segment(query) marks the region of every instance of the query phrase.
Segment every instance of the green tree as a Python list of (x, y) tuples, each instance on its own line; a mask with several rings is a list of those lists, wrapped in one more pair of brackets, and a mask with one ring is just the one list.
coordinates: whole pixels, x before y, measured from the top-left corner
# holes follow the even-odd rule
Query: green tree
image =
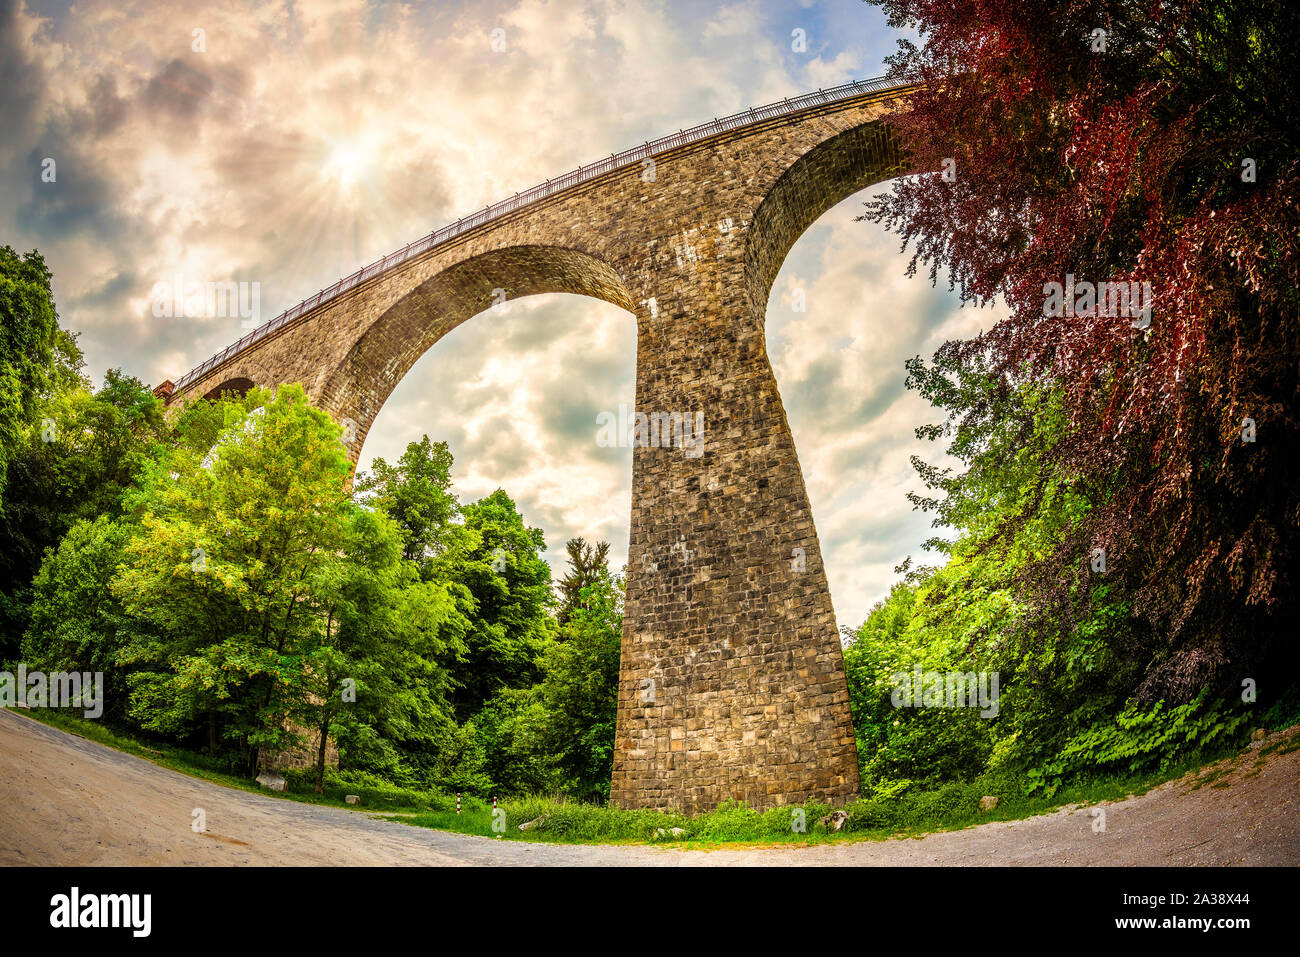
[[(908, 384), (949, 416), (944, 424), (918, 428), (918, 437), (951, 437), (948, 452), (965, 466), (957, 473), (937, 470), (917, 459), (913, 462), (934, 497), (911, 496), (916, 507), (937, 512), (935, 523), (959, 530), (954, 542), (933, 539), (929, 544), (948, 557), (948, 562), (929, 577), (919, 591), (913, 629), (929, 643), (947, 646), (955, 663), (999, 672), (1002, 688), (1000, 762), (1025, 764), (1055, 750), (1072, 733), (1120, 709), (1137, 687), (1141, 670), (1121, 652), (1146, 627), (1104, 574), (1092, 573), (1093, 542), (1079, 535), (1096, 503), (1112, 495), (1113, 487), (1104, 474), (1073, 469), (1059, 448), (1071, 439), (1060, 390), (1031, 379), (1012, 386), (975, 364), (942, 351), (931, 367), (914, 358), (908, 364)], [(1042, 556), (1070, 551), (1073, 564), (1086, 571), (1056, 592), (1061, 606), (1046, 609), (1033, 596), (1042, 592)]]
[(466, 637), (466, 657), (454, 665), (457, 688), (453, 698), (458, 720), (464, 722), (501, 688), (519, 688), (531, 685), (539, 677), (538, 660), (547, 642), (552, 638), (554, 624), (548, 613), (554, 603), (549, 566), (539, 555), (546, 548), (542, 530), (526, 526), (512, 499), (501, 489), (462, 508), (463, 524), (449, 526), (443, 551), (430, 561), (429, 572), (431, 579), (461, 585), (469, 599), (465, 607), (471, 627)]
[(583, 589), (595, 584), (608, 577), (608, 557), (609, 543), (604, 541), (589, 546), (582, 537), (576, 537), (565, 543), (570, 568), (559, 583), (560, 603), (556, 617), (559, 624), (564, 625), (581, 605)]
[(608, 798), (612, 774), (623, 613), (623, 581), (612, 576), (603, 564), (596, 580), (582, 589), (570, 618), (562, 628), (558, 640), (548, 646), (541, 662), (544, 677), (536, 691), (544, 722), (537, 741), (562, 773), (566, 790), (581, 797)]
[(125, 721), (128, 663), (120, 657), (123, 650), (147, 640), (148, 624), (125, 613), (110, 587), (123, 551), (133, 531), (128, 523), (101, 515), (93, 520), (82, 520), (74, 524), (57, 547), (49, 551), (33, 583), (30, 624), (23, 642), (22, 657), (30, 668), (46, 671), (102, 672), (105, 676), (103, 721), (115, 723)]
[(240, 402), (218, 402), (227, 426), (207, 454), (182, 446), (156, 462), (134, 505), (140, 515), (140, 531), (125, 548), (122, 568), (111, 587), (129, 613), (150, 620), (162, 637), (134, 650), (135, 661), (152, 665), (132, 674), (132, 712), (147, 728), (173, 732), (201, 713), (226, 718), (225, 736), (244, 743), (251, 773), (263, 747), (279, 749), (296, 743), (285, 723), (311, 691), (306, 662), (329, 618), (324, 596), (334, 594), (343, 576), (352, 507), (348, 485), (350, 465), (341, 442), (339, 426), (309, 404), (301, 386), (281, 386), (273, 397), (264, 390), (253, 390)]
[(546, 728), (548, 716), (535, 686), (525, 688), (506, 688), (494, 695), (464, 726), (474, 735), (483, 756), (483, 769), (500, 795), (519, 795), (549, 793), (564, 790), (564, 780), (552, 756), (546, 752), (538, 731)]
[(463, 636), (468, 626), (446, 584), (420, 582), (415, 564), (402, 558), (402, 532), (384, 513), (356, 509), (343, 544), (344, 561), (331, 570), (338, 576), (321, 578), (316, 587), (325, 618), (322, 629), (313, 635), (304, 653), (305, 694), (290, 715), (317, 732), (316, 789), (322, 790), (328, 739), (342, 739), (341, 759), (376, 762), (376, 750), (391, 769), (394, 745), (400, 747), (431, 726), (445, 732), (450, 722), (450, 675), (436, 663), (464, 652)]
[[(5, 635), (20, 636), (26, 631), (30, 587), (48, 548), (53, 550), (75, 522), (122, 515), (123, 498), (146, 461), (169, 436), (159, 400), (138, 380), (111, 369), (102, 388), (93, 394), (79, 378), (64, 380), (67, 387), (38, 399), (35, 417), (21, 432), (10, 458), (0, 524), (0, 629)], [(16, 650), (11, 643), (0, 643), (0, 661)]]
[(394, 466), (379, 457), (373, 460), (370, 472), (359, 475), (356, 484), (357, 493), (398, 522), (404, 532), (404, 556), (426, 569), (428, 559), (442, 550), (446, 530), (458, 513), (458, 504), (451, 486), (452, 455), (445, 442), (433, 443), (426, 434), (419, 443), (411, 442)]
[(502, 690), (473, 718), (472, 725), (484, 744), (487, 770), (507, 794), (560, 789), (578, 798), (607, 800), (612, 772), (623, 611), (624, 581), (611, 574), (604, 558), (608, 545), (601, 542), (590, 551), (603, 557), (589, 570), (590, 581), (575, 598), (572, 614), (540, 656), (541, 680), (531, 688)]
[[(1237, 732), (1242, 718), (1203, 697), (1173, 710), (1132, 711), (1144, 666), (1130, 655), (1146, 626), (1104, 571), (1070, 578), (1059, 591), (1062, 607), (1045, 609), (1033, 596), (1041, 591), (1042, 558), (1069, 550), (1078, 566), (1089, 570), (1099, 560), (1089, 539), (1081, 535), (1091, 509), (1114, 489), (1104, 473), (1074, 469), (1059, 447), (1072, 440), (1059, 389), (1032, 379), (1013, 384), (943, 349), (930, 366), (917, 359), (908, 362), (908, 384), (946, 414), (946, 421), (917, 429), (918, 438), (950, 439), (947, 450), (961, 468), (943, 469), (913, 459), (927, 492), (909, 496), (917, 508), (936, 513), (935, 524), (956, 534), (950, 539), (935, 536), (925, 545), (947, 558), (941, 566), (910, 572), (849, 639), (845, 661), (865, 788), (892, 792), (912, 784), (974, 778), (986, 772), (1010, 772), (1043, 787), (1066, 775), (1099, 768), (1148, 769)], [(898, 708), (891, 697), (899, 677), (919, 666), (924, 671), (998, 674), (999, 696), (997, 714), (989, 719), (969, 708)]]
[[(57, 383), (56, 352), (63, 342), (67, 348), (67, 336), (59, 329), (51, 286), (52, 276), (39, 252), (33, 251), (20, 256), (9, 245), (0, 247), (0, 490), (3, 486), (8, 464), (20, 437), (33, 419), (38, 399), (54, 390)], [(0, 510), (4, 509), (4, 500), (0, 497)]]

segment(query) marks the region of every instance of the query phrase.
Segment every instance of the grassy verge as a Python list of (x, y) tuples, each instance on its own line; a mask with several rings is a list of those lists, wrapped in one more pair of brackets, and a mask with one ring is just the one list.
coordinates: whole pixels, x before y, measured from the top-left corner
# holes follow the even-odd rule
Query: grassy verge
[(436, 792), (425, 792), (389, 786), (376, 787), (372, 784), (358, 784), (341, 778), (336, 774), (328, 775), (323, 794), (314, 794), (314, 778), (309, 771), (292, 771), (285, 773), (288, 790), (281, 792), (270, 791), (249, 778), (231, 773), (223, 762), (214, 761), (206, 755), (158, 742), (145, 743), (78, 715), (54, 709), (31, 709), (18, 712), (48, 725), (122, 752), (131, 754), (172, 770), (223, 786), (304, 803), (346, 807), (345, 796), (353, 793), (361, 796), (364, 809), (415, 812), (427, 812), (455, 806), (455, 798)]
[[(556, 843), (669, 843), (691, 847), (714, 847), (726, 845), (807, 844), (913, 836), (945, 830), (956, 830), (986, 822), (1017, 820), (1052, 811), (1069, 804), (1086, 805), (1140, 794), (1197, 766), (1190, 762), (1187, 766), (1152, 775), (1104, 778), (1062, 787), (1052, 798), (1028, 797), (987, 787), (986, 782), (955, 783), (919, 793), (859, 799), (843, 808), (849, 816), (839, 833), (830, 831), (820, 820), (837, 808), (819, 804), (778, 808), (763, 812), (730, 802), (709, 813), (694, 816), (569, 803), (551, 798), (533, 797), (503, 801), (504, 832), (497, 835), (490, 809), (465, 813), (429, 812), (400, 818), (407, 824), (486, 836)], [(991, 794), (999, 797), (998, 806), (991, 811), (980, 811), (980, 798)], [(520, 833), (519, 824), (540, 821), (531, 831)]]
[[(396, 787), (367, 776), (330, 771), (323, 794), (314, 794), (314, 779), (309, 771), (287, 772), (288, 792), (270, 792), (246, 778), (231, 774), (206, 756), (161, 744), (147, 745), (101, 725), (61, 711), (33, 710), (26, 714), (49, 725), (174, 770), (224, 786), (305, 803), (346, 807), (345, 794), (361, 796), (360, 810), (390, 812), (383, 817), (411, 825), (494, 838), (555, 843), (665, 843), (703, 847), (740, 844), (812, 844), (848, 840), (878, 839), (960, 829), (989, 821), (1012, 821), (1046, 813), (1067, 805), (1085, 805), (1137, 795), (1235, 750), (1197, 756), (1165, 771), (1143, 775), (1110, 775), (1064, 785), (1051, 797), (1024, 795), (1017, 781), (984, 779), (946, 784), (934, 789), (866, 797), (844, 807), (849, 817), (840, 832), (832, 833), (820, 820), (835, 808), (814, 804), (759, 812), (740, 804), (728, 803), (711, 812), (695, 816), (582, 804), (546, 797), (505, 799), (495, 814), (490, 804), (466, 794), (458, 815), (454, 795)], [(986, 795), (998, 796), (997, 808), (981, 812), (979, 799)], [(521, 832), (518, 825), (538, 821), (530, 830)]]

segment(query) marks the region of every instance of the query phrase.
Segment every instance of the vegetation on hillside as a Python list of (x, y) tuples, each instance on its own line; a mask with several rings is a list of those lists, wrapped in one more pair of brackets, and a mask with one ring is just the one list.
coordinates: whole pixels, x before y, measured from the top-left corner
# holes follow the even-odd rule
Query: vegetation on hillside
[[(863, 218), (895, 230), (935, 281), (943, 269), (964, 301), (1005, 303), (1009, 315), (975, 338), (946, 343), (930, 361), (910, 360), (907, 380), (943, 418), (916, 430), (919, 438), (946, 442), (955, 470), (914, 461), (926, 489), (912, 498), (945, 532), (926, 544), (942, 559), (936, 567), (914, 568), (850, 638), (848, 666), (866, 787), (904, 790), (989, 772), (1047, 792), (1080, 775), (1161, 768), (1197, 750), (1238, 743), (1251, 726), (1296, 718), (1296, 558), (1300, 500), (1288, 473), (1300, 447), (1300, 234), (1297, 76), (1287, 60), (1300, 31), (1285, 4), (1184, 0), (1156, 5), (1120, 0), (1002, 4), (877, 0), (895, 26), (916, 28), (921, 42), (901, 42), (890, 69), (922, 84), (894, 124), (918, 171), (869, 203)], [(1000, 676), (1000, 712), (986, 722), (965, 709), (891, 707), (891, 682), (918, 663), (935, 671), (988, 672)], [(1113, 309), (1101, 283), (1151, 290), (1150, 301)]]

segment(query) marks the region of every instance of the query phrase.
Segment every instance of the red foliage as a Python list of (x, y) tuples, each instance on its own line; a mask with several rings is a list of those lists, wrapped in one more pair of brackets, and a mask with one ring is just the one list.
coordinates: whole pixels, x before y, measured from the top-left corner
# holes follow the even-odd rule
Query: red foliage
[[(1060, 464), (1092, 493), (1096, 507), (1029, 584), (1037, 602), (1057, 619), (1086, 592), (1086, 550), (1102, 545), (1143, 626), (1129, 653), (1150, 664), (1142, 695), (1188, 697), (1206, 683), (1234, 684), (1293, 646), (1295, 537), (1300, 505), (1289, 471), (1300, 461), (1300, 320), (1300, 236), (1297, 74), (1292, 63), (1300, 31), (1285, 3), (1188, 0), (1167, 3), (970, 0), (881, 0), (895, 26), (920, 25), (923, 46), (903, 45), (891, 68), (925, 84), (895, 125), (920, 173), (869, 206), (868, 217), (899, 231), (934, 277), (945, 266), (966, 300), (1005, 299), (1012, 315), (975, 340), (945, 345), (948, 356), (990, 355), (1004, 379), (1049, 378), (1063, 387), (1072, 428), (1058, 450)], [(1147, 281), (1154, 293), (1150, 327), (1143, 332), (1121, 315), (1044, 316), (1045, 284), (1071, 275), (1090, 282)], [(954, 183), (938, 175), (946, 158), (957, 162)], [(1246, 418), (1255, 421), (1256, 442), (1241, 441)], [(1242, 178), (1246, 159), (1254, 161), (1255, 182)], [(1095, 49), (1097, 29), (1105, 31), (1105, 49)]]

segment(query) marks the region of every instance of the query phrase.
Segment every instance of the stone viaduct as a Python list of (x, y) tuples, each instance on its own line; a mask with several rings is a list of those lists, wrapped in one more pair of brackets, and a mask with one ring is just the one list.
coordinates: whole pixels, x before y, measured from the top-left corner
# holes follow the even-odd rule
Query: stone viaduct
[(282, 382), (302, 382), (313, 402), (344, 422), (354, 462), (379, 409), (411, 366), (447, 332), (505, 299), (558, 291), (593, 296), (632, 311), (638, 326), (635, 409), (642, 413), (704, 413), (701, 445), (650, 442), (634, 448), (631, 523), (612, 799), (616, 806), (672, 808), (693, 814), (734, 798), (761, 809), (810, 801), (841, 803), (858, 793), (858, 767), (839, 637), (805, 485), (765, 346), (765, 313), (771, 286), (793, 242), (827, 209), (858, 190), (907, 171), (884, 117), (901, 108), (912, 87), (875, 79), (807, 95), (705, 124), (596, 163), (450, 225), (289, 310), (160, 392), (170, 403)]

